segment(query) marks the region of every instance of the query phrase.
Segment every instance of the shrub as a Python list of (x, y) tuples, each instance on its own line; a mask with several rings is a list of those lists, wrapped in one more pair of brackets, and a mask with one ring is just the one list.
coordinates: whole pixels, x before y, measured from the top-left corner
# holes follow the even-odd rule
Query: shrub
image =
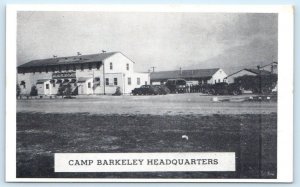
[(37, 96), (38, 95), (38, 91), (36, 87), (37, 86), (33, 86), (31, 87), (30, 96)]

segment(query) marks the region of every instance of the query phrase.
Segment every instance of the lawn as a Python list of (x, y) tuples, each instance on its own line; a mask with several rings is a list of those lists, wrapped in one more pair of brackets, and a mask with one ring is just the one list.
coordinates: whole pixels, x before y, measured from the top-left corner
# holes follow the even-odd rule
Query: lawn
[[(17, 112), (17, 177), (23, 178), (38, 177), (46, 178), (53, 177), (123, 178), (276, 178), (277, 174), (277, 114), (219, 114), (209, 115), (193, 114), (171, 115), (129, 114), (109, 114), (71, 113), (51, 113)], [(236, 172), (193, 172), (119, 173), (54, 173), (54, 153), (94, 153), (141, 152), (223, 152), (236, 152)], [(189, 141), (182, 139), (182, 135), (189, 135)]]

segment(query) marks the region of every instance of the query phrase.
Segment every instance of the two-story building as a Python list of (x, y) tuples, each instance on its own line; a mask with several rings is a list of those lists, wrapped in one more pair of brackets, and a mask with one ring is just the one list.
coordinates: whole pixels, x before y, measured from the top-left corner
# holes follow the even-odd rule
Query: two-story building
[(21, 94), (25, 95), (29, 95), (33, 86), (36, 87), (39, 95), (56, 95), (60, 86), (66, 84), (72, 85), (72, 91), (77, 90), (78, 95), (105, 94), (114, 94), (118, 86), (122, 94), (130, 94), (133, 89), (142, 85), (151, 83), (149, 73), (139, 73), (134, 71), (134, 64), (136, 63), (120, 52), (106, 52), (104, 53), (63, 57), (56, 57), (45, 59), (33, 60), (18, 67), (17, 82), (21, 90)]

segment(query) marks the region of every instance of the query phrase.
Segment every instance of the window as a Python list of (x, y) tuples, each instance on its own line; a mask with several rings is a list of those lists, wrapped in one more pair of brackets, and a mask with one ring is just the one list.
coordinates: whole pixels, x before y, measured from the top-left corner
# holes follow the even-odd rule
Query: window
[(113, 65), (111, 61), (110, 64), (110, 70), (113, 70)]
[(221, 81), (219, 78), (218, 80), (219, 84)]
[(88, 88), (91, 88), (91, 82), (88, 82)]
[(109, 85), (109, 78), (106, 78), (105, 81), (106, 85)]
[(127, 62), (126, 66), (126, 70), (129, 70), (129, 64)]
[(84, 69), (84, 65), (82, 63), (81, 65), (80, 68), (81, 66), (81, 71), (85, 70)]
[(25, 81), (21, 81), (20, 85), (22, 85), (24, 89), (26, 88), (26, 84)]
[(117, 78), (114, 78), (114, 85), (118, 85), (118, 81)]
[(76, 65), (74, 63), (73, 67), (73, 71), (76, 71)]
[(53, 85), (54, 88), (56, 85), (54, 80)]
[(140, 78), (138, 76), (137, 81), (137, 85), (140, 85)]
[(128, 85), (131, 85), (131, 77), (128, 77)]
[(92, 70), (92, 64), (90, 62), (88, 65), (89, 70)]
[(49, 84), (46, 84), (46, 89), (49, 89)]
[(217, 80), (215, 80), (215, 83), (217, 83)]
[(99, 71), (101, 63), (99, 62), (98, 61), (96, 67)]
[(95, 81), (98, 81), (96, 82), (100, 81), (100, 77), (95, 77)]
[(147, 81), (145, 81), (145, 85), (147, 85)]

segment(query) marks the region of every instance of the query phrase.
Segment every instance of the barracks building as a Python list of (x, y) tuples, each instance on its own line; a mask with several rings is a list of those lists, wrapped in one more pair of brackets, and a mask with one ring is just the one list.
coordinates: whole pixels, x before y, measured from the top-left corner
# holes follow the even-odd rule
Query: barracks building
[(149, 73), (139, 73), (134, 71), (135, 62), (134, 62), (120, 52), (104, 52), (104, 53), (85, 55), (78, 54), (77, 56), (61, 57), (55, 57), (46, 59), (34, 60), (17, 67), (17, 84), (19, 85), (22, 95), (29, 95), (31, 90), (32, 86), (36, 86), (39, 95), (56, 95), (58, 92), (59, 86), (66, 84), (70, 84), (73, 92), (74, 91), (80, 95), (107, 94), (114, 94), (118, 86), (122, 94), (130, 94), (133, 89), (142, 85), (146, 85), (150, 83), (150, 78)]
[(215, 68), (211, 69), (201, 69), (185, 70), (179, 69), (181, 70), (168, 71), (164, 71), (152, 72), (150, 75), (151, 84), (163, 84), (169, 79), (175, 79), (180, 78), (186, 80), (188, 84), (196, 85), (207, 84), (214, 84), (222, 82), (226, 82), (226, 80), (227, 74), (220, 68)]

